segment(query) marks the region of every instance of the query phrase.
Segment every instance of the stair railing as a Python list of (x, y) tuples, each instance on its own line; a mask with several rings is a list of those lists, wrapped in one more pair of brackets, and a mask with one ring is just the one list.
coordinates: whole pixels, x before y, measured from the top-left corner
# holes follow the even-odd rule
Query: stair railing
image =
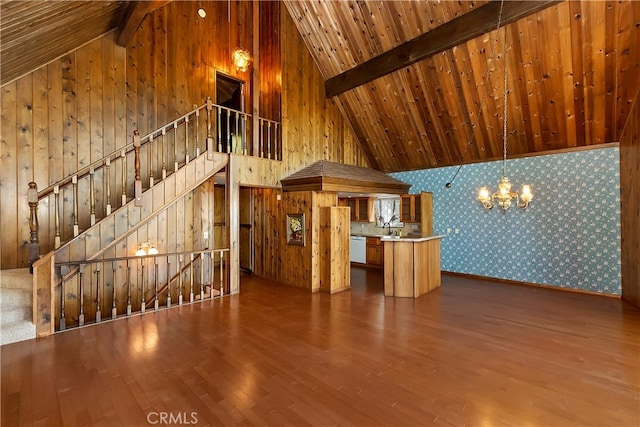
[[(39, 191), (36, 182), (30, 182), (28, 191), (30, 238), (30, 264), (38, 259), (41, 252), (59, 248), (62, 243), (78, 236), (80, 232), (94, 225), (99, 217), (109, 216), (114, 210), (125, 205), (132, 199), (138, 201), (143, 190), (152, 188), (154, 184), (204, 152), (210, 153), (217, 152), (241, 154), (282, 161), (281, 127), (279, 123), (268, 119), (258, 118), (258, 144), (251, 143), (252, 122), (250, 114), (213, 104), (208, 97), (206, 103), (142, 137), (135, 130), (132, 142)], [(49, 246), (41, 248), (42, 235), (38, 218), (39, 205), (46, 207), (45, 218), (50, 216), (49, 206), (53, 206), (53, 226), (48, 227), (46, 237)], [(80, 206), (80, 188), (87, 188), (89, 198), (83, 198), (84, 206)], [(201, 132), (201, 116), (205, 116), (205, 123)], [(63, 203), (67, 214), (63, 218)]]
[(55, 274), (56, 281), (54, 303), (55, 331), (61, 331), (74, 327), (78, 327), (107, 320), (113, 320), (164, 308), (219, 298), (229, 293), (228, 262), (228, 248), (221, 249), (179, 252), (140, 256), (133, 256), (103, 259), (99, 260), (56, 263)]

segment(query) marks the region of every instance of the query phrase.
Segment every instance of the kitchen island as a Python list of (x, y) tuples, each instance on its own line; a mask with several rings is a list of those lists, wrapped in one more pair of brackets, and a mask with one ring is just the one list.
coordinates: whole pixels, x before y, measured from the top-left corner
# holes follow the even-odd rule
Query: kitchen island
[(394, 236), (384, 237), (380, 239), (384, 244), (384, 290), (385, 296), (404, 297), (411, 297), (416, 298), (441, 286), (440, 255), (440, 239), (445, 236), (438, 235), (424, 237), (400, 237)]

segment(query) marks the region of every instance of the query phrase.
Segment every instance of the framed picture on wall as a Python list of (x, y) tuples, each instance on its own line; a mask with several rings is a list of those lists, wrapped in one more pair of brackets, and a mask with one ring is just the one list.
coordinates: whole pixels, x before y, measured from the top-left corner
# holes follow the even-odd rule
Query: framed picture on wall
[(287, 224), (287, 232), (286, 236), (288, 244), (304, 246), (305, 244), (305, 217), (304, 213), (298, 213), (294, 214), (286, 214)]

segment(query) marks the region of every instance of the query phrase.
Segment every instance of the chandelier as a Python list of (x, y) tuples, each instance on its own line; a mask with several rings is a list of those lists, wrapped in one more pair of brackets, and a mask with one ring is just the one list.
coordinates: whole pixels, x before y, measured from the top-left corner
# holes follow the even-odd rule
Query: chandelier
[[(526, 208), (531, 201), (533, 197), (530, 186), (524, 184), (520, 193), (511, 190), (512, 185), (506, 175), (507, 141), (507, 98), (508, 94), (507, 79), (507, 63), (506, 56), (507, 34), (505, 25), (504, 30), (503, 57), (504, 69), (504, 101), (503, 124), (503, 154), (502, 177), (498, 185), (498, 190), (491, 195), (487, 187), (481, 187), (477, 198), (485, 209), (491, 209), (497, 204), (504, 214), (512, 205), (514, 200), (518, 208)], [(504, 0), (502, 0), (498, 20), (497, 32), (499, 31), (501, 22)], [(497, 42), (498, 33), (496, 33), (496, 40)]]

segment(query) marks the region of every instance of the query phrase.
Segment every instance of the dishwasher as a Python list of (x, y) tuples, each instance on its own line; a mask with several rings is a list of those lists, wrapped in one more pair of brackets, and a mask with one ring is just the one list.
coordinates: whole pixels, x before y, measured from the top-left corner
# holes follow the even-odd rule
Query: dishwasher
[(366, 237), (362, 236), (355, 236), (351, 235), (350, 238), (350, 261), (353, 262), (365, 264), (366, 262)]

